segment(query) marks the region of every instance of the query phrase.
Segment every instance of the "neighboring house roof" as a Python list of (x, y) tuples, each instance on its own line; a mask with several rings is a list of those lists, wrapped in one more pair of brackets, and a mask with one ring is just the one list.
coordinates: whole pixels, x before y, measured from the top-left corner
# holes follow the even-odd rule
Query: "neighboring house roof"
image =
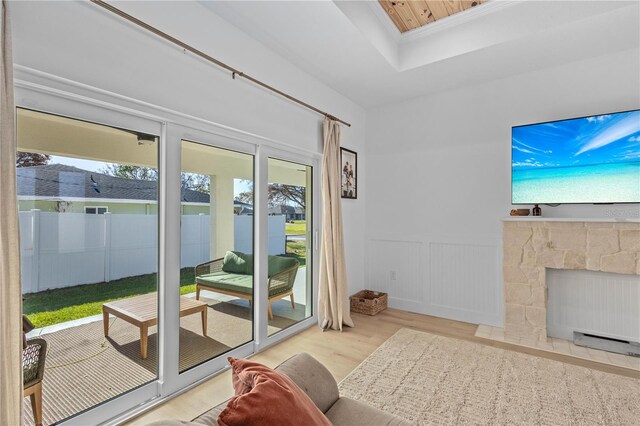
[[(17, 191), (19, 196), (29, 196), (59, 198), (83, 198), (95, 200), (104, 199), (139, 200), (157, 201), (157, 181), (140, 180), (121, 178), (85, 170), (71, 166), (58, 164), (50, 164), (48, 165), (17, 168)], [(183, 188), (181, 196), (183, 202), (209, 203), (209, 194)]]
[(252, 215), (253, 213), (253, 209), (246, 207), (242, 207), (238, 212), (239, 215)]
[(305, 210), (304, 209), (300, 207), (296, 207), (288, 205), (278, 205), (280, 206), (275, 206), (269, 207), (269, 214), (273, 215), (286, 214), (304, 214)]
[(236, 210), (236, 214), (243, 215), (252, 215), (253, 213), (253, 206), (252, 204), (243, 202), (238, 200), (234, 200), (234, 210)]

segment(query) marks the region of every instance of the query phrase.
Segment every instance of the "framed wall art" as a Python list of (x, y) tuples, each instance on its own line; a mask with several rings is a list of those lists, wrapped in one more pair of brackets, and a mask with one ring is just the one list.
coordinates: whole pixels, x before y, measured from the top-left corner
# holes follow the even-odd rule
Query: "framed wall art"
[(341, 198), (356, 199), (357, 197), (357, 153), (353, 151), (343, 148), (340, 149), (341, 179)]

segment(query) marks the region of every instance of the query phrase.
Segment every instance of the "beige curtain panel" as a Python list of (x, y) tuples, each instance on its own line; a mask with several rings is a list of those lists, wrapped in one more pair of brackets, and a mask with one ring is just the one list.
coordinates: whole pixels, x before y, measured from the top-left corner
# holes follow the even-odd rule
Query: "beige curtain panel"
[(341, 207), (340, 144), (340, 127), (336, 121), (326, 119), (323, 126), (324, 142), (322, 170), (323, 227), (321, 243), (319, 295), (319, 324), (322, 329), (329, 329), (342, 330), (343, 325), (354, 327), (350, 314), (347, 288), (346, 265), (344, 251), (342, 214)]
[(17, 146), (16, 141), (15, 110), (13, 88), (13, 68), (10, 23), (6, 0), (2, 1), (0, 12), (0, 45), (2, 56), (0, 64), (0, 242), (0, 425), (22, 425), (22, 349), (21, 320), (21, 288), (19, 248), (19, 234), (15, 163)]

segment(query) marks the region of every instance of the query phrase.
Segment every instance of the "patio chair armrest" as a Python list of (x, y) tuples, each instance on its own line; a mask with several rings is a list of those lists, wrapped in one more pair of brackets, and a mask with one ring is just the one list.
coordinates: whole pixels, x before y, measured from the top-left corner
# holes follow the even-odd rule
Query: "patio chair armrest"
[(292, 289), (294, 285), (296, 276), (298, 269), (298, 265), (296, 265), (271, 276), (268, 281), (269, 295), (283, 293)]
[(224, 259), (225, 258), (219, 258), (210, 261), (199, 264), (194, 267), (195, 273), (195, 277), (202, 275), (221, 271)]
[[(36, 368), (38, 373), (31, 377), (25, 382), (23, 382), (25, 388), (28, 388), (42, 381), (44, 373), (45, 364), (47, 349), (47, 342), (43, 339), (37, 338), (27, 340), (27, 347), (23, 352), (23, 373), (25, 372), (24, 368), (34, 361), (34, 357), (37, 365), (31, 364), (31, 368)], [(25, 362), (25, 356), (31, 358)], [(34, 351), (30, 348), (40, 347)]]

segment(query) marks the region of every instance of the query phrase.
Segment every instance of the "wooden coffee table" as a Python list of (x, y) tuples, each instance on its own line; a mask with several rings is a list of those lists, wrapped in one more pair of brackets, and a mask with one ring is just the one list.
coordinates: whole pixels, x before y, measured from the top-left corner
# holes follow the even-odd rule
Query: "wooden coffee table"
[[(113, 315), (126, 321), (140, 328), (140, 354), (142, 359), (147, 359), (148, 328), (157, 324), (157, 292), (106, 303), (102, 305), (104, 334), (108, 338), (109, 326), (109, 314)], [(202, 319), (202, 326), (203, 336), (207, 336), (207, 304), (201, 301), (181, 296), (180, 299), (180, 305), (179, 316), (182, 317), (193, 314), (201, 313)]]

